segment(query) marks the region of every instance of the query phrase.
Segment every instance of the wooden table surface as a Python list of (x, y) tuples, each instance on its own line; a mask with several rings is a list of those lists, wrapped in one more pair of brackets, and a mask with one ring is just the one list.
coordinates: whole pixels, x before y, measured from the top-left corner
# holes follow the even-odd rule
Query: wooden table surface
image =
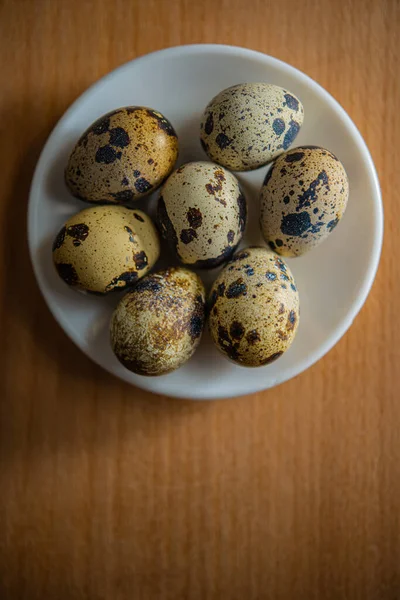
[[(0, 5), (1, 142), (0, 229), (1, 234), (0, 333), (0, 599), (180, 600), (345, 599), (392, 600), (400, 598), (400, 283), (399, 250), (400, 198), (399, 135), (400, 86), (399, 67), (400, 7), (399, 0), (287, 0), (278, 3), (265, 0), (107, 0), (1, 0)], [(28, 256), (25, 225), (29, 185), (37, 157), (49, 132), (71, 102), (95, 80), (125, 61), (159, 48), (194, 42), (218, 42), (245, 46), (271, 54), (303, 70), (330, 91), (351, 115), (368, 144), (380, 176), (385, 208), (385, 240), (379, 271), (367, 303), (344, 338), (323, 360), (295, 379), (273, 390), (229, 401), (205, 403), (172, 400), (134, 389), (103, 372), (75, 348), (51, 317), (35, 283)]]

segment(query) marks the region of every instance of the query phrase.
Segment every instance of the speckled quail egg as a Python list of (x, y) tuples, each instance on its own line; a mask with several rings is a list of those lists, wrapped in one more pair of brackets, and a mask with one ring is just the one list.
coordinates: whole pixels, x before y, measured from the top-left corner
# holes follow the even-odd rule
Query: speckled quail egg
[(283, 88), (268, 83), (243, 83), (223, 90), (211, 100), (205, 110), (202, 121), (200, 138), (202, 146), (210, 159), (232, 170), (242, 171), (253, 170), (270, 162), (290, 146), (297, 135), (303, 122), (304, 114), (303, 107), (299, 99)]
[(299, 321), (299, 295), (292, 275), (289, 268), (281, 258), (267, 248), (261, 247), (250, 247), (236, 253), (232, 259), (224, 268), (212, 286), (209, 301), (209, 328), (213, 339), (218, 349), (227, 357), (242, 366), (253, 367), (269, 364), (279, 357), (289, 348), (295, 336)]
[(121, 363), (128, 369), (138, 374), (152, 376), (165, 374), (178, 368), (192, 356), (201, 338), (205, 317), (205, 294), (202, 282), (196, 274), (184, 268), (171, 268), (167, 270), (151, 274), (140, 281), (132, 291), (125, 295), (116, 308), (111, 321), (111, 344), (114, 352)]
[(200, 268), (213, 268), (225, 261), (231, 256), (241, 239), (245, 228), (247, 213), (247, 207), (245, 198), (234, 175), (218, 165), (208, 162), (192, 162), (183, 165), (170, 176), (162, 188), (158, 206), (157, 217), (161, 232), (181, 261), (185, 264)]
[(53, 244), (53, 260), (59, 276), (70, 286), (93, 293), (103, 294), (132, 285), (149, 271), (155, 263), (159, 255), (159, 238), (155, 227), (150, 218), (140, 210), (133, 210), (120, 206), (94, 206), (81, 211), (69, 219), (57, 235)]
[(305, 146), (292, 149), (278, 158), (267, 174), (261, 192), (261, 211), (260, 224), (264, 238), (275, 251), (284, 256), (298, 256), (313, 248), (323, 241), (337, 225), (346, 208), (349, 191), (348, 179), (342, 163), (330, 152), (323, 148), (312, 146)]
[(124, 203), (141, 197), (155, 190), (172, 171), (178, 155), (178, 141), (177, 136), (170, 122), (160, 113), (149, 108), (133, 106), (114, 110), (94, 122), (80, 138), (71, 154), (65, 173), (66, 183), (73, 195), (90, 202), (99, 203)]

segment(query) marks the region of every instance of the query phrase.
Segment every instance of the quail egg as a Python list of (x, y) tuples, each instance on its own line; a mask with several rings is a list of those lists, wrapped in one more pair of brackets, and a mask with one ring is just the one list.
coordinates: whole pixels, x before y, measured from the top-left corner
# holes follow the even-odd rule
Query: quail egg
[(168, 179), (162, 188), (158, 204), (157, 218), (162, 233), (182, 263), (200, 268), (213, 268), (228, 260), (241, 240), (245, 228), (247, 213), (246, 200), (234, 175), (218, 165), (208, 162), (190, 162), (177, 169)]
[(133, 106), (119, 109), (108, 113), (93, 123), (80, 138), (71, 154), (65, 173), (66, 183), (73, 195), (90, 202), (99, 203), (125, 203), (139, 198), (154, 191), (172, 171), (178, 155), (178, 138), (171, 124), (161, 113), (149, 108)]
[(133, 210), (120, 206), (93, 206), (77, 213), (67, 221), (56, 237), (53, 244), (53, 261), (59, 276), (70, 286), (93, 293), (103, 294), (132, 285), (149, 271), (155, 263), (159, 255), (159, 238), (155, 227), (150, 218), (140, 210)]
[(277, 159), (267, 174), (261, 192), (261, 213), (260, 222), (263, 236), (273, 250), (284, 256), (298, 256), (313, 248), (326, 239), (339, 222), (346, 208), (349, 192), (348, 179), (343, 165), (334, 154), (324, 148), (313, 146), (302, 146), (288, 151)]
[(191, 357), (199, 343), (203, 329), (205, 316), (205, 294), (202, 282), (196, 274), (184, 268), (171, 268), (167, 270), (151, 274), (139, 282), (132, 291), (125, 295), (116, 308), (111, 321), (111, 344), (114, 352), (121, 363), (128, 369), (138, 374), (152, 376), (166, 374), (178, 368)]
[(298, 98), (283, 88), (268, 83), (243, 83), (223, 90), (211, 100), (205, 110), (202, 121), (200, 138), (203, 148), (210, 159), (232, 170), (239, 171), (253, 170), (270, 162), (290, 146), (299, 132), (304, 116), (303, 106)]
[(224, 268), (213, 284), (209, 298), (209, 327), (211, 335), (218, 349), (227, 357), (242, 366), (253, 367), (269, 364), (278, 358), (289, 348), (295, 336), (299, 321), (299, 295), (290, 269), (283, 260), (269, 249), (262, 247), (250, 247), (236, 253), (232, 259)]

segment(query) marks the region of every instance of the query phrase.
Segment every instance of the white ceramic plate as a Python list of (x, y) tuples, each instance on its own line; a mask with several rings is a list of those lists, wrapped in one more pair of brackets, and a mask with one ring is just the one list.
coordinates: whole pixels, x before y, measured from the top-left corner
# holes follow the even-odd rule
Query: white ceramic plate
[[(108, 371), (134, 385), (165, 395), (195, 399), (214, 399), (251, 393), (277, 385), (304, 371), (330, 350), (347, 330), (365, 301), (373, 281), (379, 261), (383, 229), (382, 203), (377, 175), (369, 152), (358, 130), (340, 105), (322, 88), (307, 76), (281, 61), (247, 49), (217, 45), (193, 45), (168, 49), (139, 58), (120, 67), (89, 88), (69, 109), (61, 119), (46, 143), (37, 166), (31, 189), (28, 220), (30, 252), (37, 280), (51, 311), (63, 329), (83, 352)], [(130, 373), (115, 358), (109, 345), (108, 324), (113, 308), (120, 298), (118, 294), (103, 298), (83, 295), (68, 288), (58, 277), (52, 265), (51, 246), (54, 237), (68, 216), (88, 206), (71, 196), (64, 185), (63, 172), (69, 154), (80, 134), (97, 118), (111, 109), (127, 105), (142, 105), (154, 108), (166, 115), (177, 131), (180, 144), (179, 163), (206, 158), (199, 144), (199, 125), (202, 112), (209, 100), (222, 89), (238, 83), (260, 81), (277, 84), (291, 91), (301, 99), (305, 110), (305, 121), (294, 145), (310, 144), (323, 146), (334, 152), (344, 164), (350, 180), (350, 200), (344, 217), (332, 234), (316, 251), (289, 261), (300, 293), (301, 318), (297, 336), (291, 348), (275, 364), (255, 369), (248, 369), (229, 363), (214, 347), (207, 333), (203, 337), (200, 347), (191, 360), (176, 372), (157, 378), (148, 378)], [(239, 174), (249, 205), (249, 223), (243, 245), (263, 243), (258, 230), (258, 192), (268, 168), (263, 168), (251, 173)], [(156, 193), (150, 200), (142, 200), (137, 205), (153, 213)], [(205, 274), (209, 283), (219, 270)]]

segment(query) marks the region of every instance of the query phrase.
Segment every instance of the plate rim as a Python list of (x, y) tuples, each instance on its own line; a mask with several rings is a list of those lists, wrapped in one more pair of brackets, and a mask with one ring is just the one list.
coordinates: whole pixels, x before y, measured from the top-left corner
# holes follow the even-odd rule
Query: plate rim
[[(104, 75), (94, 82), (75, 99), (56, 123), (43, 146), (36, 165), (29, 192), (27, 216), (27, 234), (30, 259), (37, 284), (49, 310), (55, 320), (67, 336), (89, 359), (115, 377), (145, 391), (168, 397), (192, 400), (207, 400), (226, 399), (258, 393), (277, 386), (296, 377), (318, 362), (336, 345), (349, 329), (366, 301), (375, 279), (379, 264), (383, 244), (384, 218), (382, 195), (377, 171), (370, 152), (359, 130), (349, 115), (341, 105), (325, 88), (299, 69), (277, 58), (262, 52), (243, 47), (223, 44), (187, 44), (160, 49), (129, 60)], [(301, 368), (291, 368), (286, 376), (277, 378), (269, 385), (261, 387), (257, 385), (246, 392), (226, 395), (222, 393), (211, 396), (197, 393), (194, 389), (190, 398), (184, 393), (169, 394), (155, 390), (150, 386), (128, 380), (128, 375), (116, 373), (87, 353), (64, 326), (62, 318), (56, 313), (55, 306), (48, 301), (46, 294), (46, 287), (40, 276), (34, 255), (35, 250), (33, 236), (34, 211), (32, 197), (38, 182), (46, 149), (61, 127), (63, 123), (97, 86), (115, 76), (135, 63), (153, 60), (158, 54), (170, 57), (187, 52), (196, 53), (221, 53), (238, 55), (266, 61), (287, 72), (291, 72), (325, 97), (328, 102), (339, 112), (341, 118), (352, 131), (371, 177), (376, 215), (373, 244), (367, 272), (361, 283), (355, 298), (350, 304), (346, 315), (340, 324), (314, 354), (310, 355), (298, 364)], [(143, 376), (143, 383), (152, 379)]]

